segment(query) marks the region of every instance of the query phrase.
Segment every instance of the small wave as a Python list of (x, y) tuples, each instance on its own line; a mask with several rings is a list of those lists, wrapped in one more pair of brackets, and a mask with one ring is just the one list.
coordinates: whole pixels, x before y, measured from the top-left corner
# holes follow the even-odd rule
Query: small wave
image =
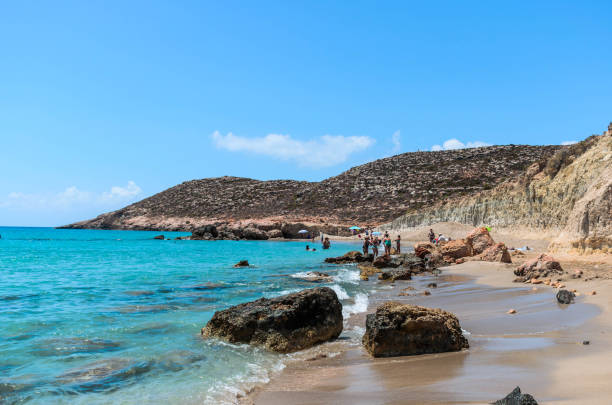
[(333, 289), (340, 300), (345, 300), (350, 298), (347, 292), (341, 286), (337, 284), (333, 284), (330, 288)]
[(354, 270), (344, 269), (340, 269), (337, 273), (333, 278), (334, 280), (338, 282), (342, 282), (354, 284), (358, 284), (360, 280), (359, 272)]
[(343, 317), (346, 318), (350, 317), (353, 314), (361, 313), (367, 311), (369, 300), (368, 295), (364, 293), (358, 293), (354, 298), (354, 304), (348, 305), (343, 305)]

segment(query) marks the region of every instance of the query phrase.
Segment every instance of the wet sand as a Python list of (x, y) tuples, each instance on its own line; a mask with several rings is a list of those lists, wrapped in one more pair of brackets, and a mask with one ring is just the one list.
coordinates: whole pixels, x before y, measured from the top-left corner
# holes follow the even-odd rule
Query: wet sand
[[(609, 382), (612, 375), (612, 321), (609, 317), (612, 293), (611, 281), (597, 279), (592, 281), (572, 280), (566, 283), (569, 289), (575, 288), (582, 293), (571, 306), (558, 304), (555, 299), (556, 290), (551, 287), (512, 283), (514, 265), (478, 262), (468, 262), (463, 264), (445, 268), (440, 276), (427, 275), (416, 277), (411, 281), (398, 282), (383, 293), (371, 296), (368, 312), (373, 312), (379, 304), (390, 299), (412, 304), (442, 308), (457, 314), (463, 329), (467, 331), (470, 348), (461, 352), (380, 359), (373, 359), (359, 346), (347, 347), (336, 357), (293, 363), (268, 384), (252, 393), (243, 403), (270, 404), (483, 404), (502, 398), (518, 384), (524, 392), (532, 394), (542, 404), (607, 404), (612, 402), (612, 386)], [(365, 313), (350, 318), (348, 327), (364, 325)], [(415, 287), (410, 296), (398, 296), (399, 292), (409, 286)], [(438, 283), (438, 288), (426, 288), (431, 281)], [(593, 289), (597, 290), (597, 296), (584, 295)], [(516, 309), (517, 315), (506, 314), (509, 308)], [(429, 297), (420, 294), (426, 289), (432, 293)]]

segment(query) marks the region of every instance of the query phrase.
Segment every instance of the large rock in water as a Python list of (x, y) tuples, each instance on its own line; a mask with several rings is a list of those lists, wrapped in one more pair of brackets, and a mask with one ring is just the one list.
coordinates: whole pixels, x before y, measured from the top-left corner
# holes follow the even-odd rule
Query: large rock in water
[(262, 346), (270, 350), (283, 353), (298, 351), (338, 337), (343, 328), (342, 306), (335, 292), (327, 287), (320, 287), (269, 299), (265, 298), (231, 307), (225, 310), (216, 312), (201, 332), (203, 337), (217, 337), (233, 343), (246, 343)]
[(406, 305), (396, 302), (387, 302), (377, 308), (376, 313), (367, 315), (366, 326), (366, 332), (362, 340), (363, 345), (370, 354), (375, 357), (385, 357), (456, 351), (469, 347), (468, 340), (463, 336), (458, 320), (455, 315), (440, 309), (431, 309), (418, 306)]
[(479, 254), (483, 252), (488, 248), (496, 244), (485, 227), (480, 227), (472, 230), (466, 237), (466, 242), (472, 246), (473, 255)]
[(350, 251), (342, 256), (325, 258), (327, 259), (323, 260), (327, 263), (343, 264), (346, 263), (359, 263), (368, 261), (372, 261), (372, 255), (364, 256), (361, 252), (357, 251)]

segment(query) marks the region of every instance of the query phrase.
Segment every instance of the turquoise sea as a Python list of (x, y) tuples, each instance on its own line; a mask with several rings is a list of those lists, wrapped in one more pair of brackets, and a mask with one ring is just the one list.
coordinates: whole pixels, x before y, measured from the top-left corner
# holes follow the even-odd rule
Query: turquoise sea
[[(317, 286), (295, 277), (306, 271), (323, 271), (333, 275), (335, 281), (325, 284), (335, 289), (342, 302), (345, 318), (367, 309), (367, 287), (360, 286), (357, 267), (323, 264), (324, 257), (340, 255), (357, 246), (335, 242), (329, 251), (322, 251), (318, 242), (316, 252), (305, 252), (306, 242), (153, 240), (160, 232), (80, 230), (58, 230), (50, 228), (0, 228), (0, 403), (57, 404), (232, 403), (237, 395), (268, 379), (271, 374), (282, 369), (292, 355), (278, 355), (244, 345), (233, 345), (200, 338), (200, 331), (216, 310), (263, 297), (270, 297)], [(252, 266), (245, 269), (235, 269), (232, 264), (247, 258)], [(359, 340), (348, 330), (342, 336), (345, 341)], [(172, 239), (187, 233), (166, 233), (165, 237)]]

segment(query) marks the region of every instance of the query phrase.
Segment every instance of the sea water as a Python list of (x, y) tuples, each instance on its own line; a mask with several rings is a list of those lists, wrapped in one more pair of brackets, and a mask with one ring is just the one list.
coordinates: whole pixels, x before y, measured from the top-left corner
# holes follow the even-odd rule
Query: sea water
[[(271, 374), (283, 368), (288, 357), (246, 345), (232, 345), (217, 340), (200, 338), (200, 330), (217, 310), (263, 297), (272, 297), (322, 285), (333, 288), (342, 302), (344, 318), (367, 309), (369, 291), (360, 283), (356, 266), (339, 266), (322, 263), (325, 257), (341, 255), (357, 246), (333, 242), (330, 250), (322, 250), (320, 243), (255, 241), (203, 241), (173, 240), (187, 233), (163, 233), (168, 240), (153, 240), (160, 232), (133, 231), (59, 230), (48, 228), (0, 228), (0, 403), (63, 404), (232, 403), (238, 395), (267, 380)], [(317, 283), (300, 280), (300, 272), (323, 271), (333, 276), (333, 282)], [(234, 269), (233, 264), (246, 258), (252, 267)], [(306, 244), (317, 247), (315, 252), (305, 251)]]

